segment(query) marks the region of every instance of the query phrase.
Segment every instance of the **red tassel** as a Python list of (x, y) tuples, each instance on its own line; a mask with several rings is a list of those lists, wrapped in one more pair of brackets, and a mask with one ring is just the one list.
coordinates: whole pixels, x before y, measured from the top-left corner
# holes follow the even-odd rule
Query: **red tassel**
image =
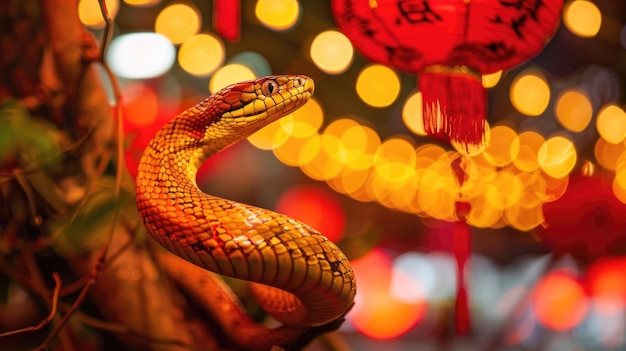
[(458, 143), (469, 153), (470, 146), (484, 146), (485, 140), (486, 100), (486, 92), (482, 85), (481, 76), (464, 67), (453, 67), (435, 66), (428, 68), (419, 75), (419, 87), (423, 97), (423, 116), (425, 130), (428, 134), (438, 137), (444, 137), (450, 141)]
[(240, 0), (214, 0), (214, 9), (213, 24), (216, 31), (221, 37), (228, 41), (238, 41), (240, 37), (240, 25), (241, 19), (240, 9), (241, 5)]
[(454, 243), (453, 247), (457, 265), (457, 295), (455, 303), (455, 327), (457, 335), (465, 335), (470, 331), (471, 323), (469, 309), (469, 301), (467, 288), (467, 284), (465, 280), (465, 272), (471, 249), (471, 234), (469, 226), (465, 221), (459, 221), (454, 223), (453, 239)]

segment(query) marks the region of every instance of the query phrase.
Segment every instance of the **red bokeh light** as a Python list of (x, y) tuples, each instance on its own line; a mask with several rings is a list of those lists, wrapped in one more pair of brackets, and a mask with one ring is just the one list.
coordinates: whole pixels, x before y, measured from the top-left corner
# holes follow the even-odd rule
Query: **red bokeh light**
[(319, 231), (331, 241), (336, 242), (341, 239), (345, 228), (345, 214), (342, 205), (334, 194), (321, 188), (312, 186), (296, 186), (284, 192), (275, 207), (277, 212), (284, 214), (309, 225)]
[(358, 291), (354, 307), (348, 317), (357, 330), (371, 338), (380, 339), (391, 339), (405, 334), (422, 319), (425, 313), (427, 304), (424, 300), (413, 303), (400, 302), (391, 293), (390, 287), (392, 272), (391, 260), (382, 250), (374, 249), (364, 256), (351, 262), (357, 279)]
[(622, 308), (626, 305), (626, 257), (607, 257), (594, 262), (589, 268), (586, 275), (586, 280), (590, 294), (594, 299), (596, 307), (598, 307), (600, 312), (611, 313), (617, 309)]
[(571, 329), (579, 324), (585, 317), (589, 309), (589, 305), (587, 295), (579, 281), (570, 272), (563, 270), (558, 270), (549, 273), (540, 279), (532, 294), (533, 310), (539, 322), (545, 326), (554, 330), (563, 331)]
[(129, 127), (134, 126), (139, 127), (149, 125), (153, 123), (156, 120), (159, 108), (159, 102), (156, 93), (147, 86), (139, 83), (138, 83), (125, 86), (122, 92), (123, 97), (124, 117), (126, 123), (129, 124)]
[(175, 115), (178, 107), (178, 99), (169, 96), (159, 97), (162, 92), (155, 92), (155, 89), (145, 84), (139, 83), (134, 83), (122, 88), (123, 125), (127, 146), (125, 153), (125, 162), (127, 169), (131, 175), (135, 176), (140, 158), (151, 139), (161, 127)]

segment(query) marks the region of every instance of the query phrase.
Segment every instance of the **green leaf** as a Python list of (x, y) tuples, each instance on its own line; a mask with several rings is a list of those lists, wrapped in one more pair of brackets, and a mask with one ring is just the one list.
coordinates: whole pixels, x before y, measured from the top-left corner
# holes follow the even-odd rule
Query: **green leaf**
[(32, 117), (28, 111), (18, 102), (13, 100), (0, 104), (0, 165), (10, 160), (15, 159), (21, 167), (25, 167), (35, 164), (39, 164), (45, 167), (52, 167), (58, 164), (62, 154), (62, 150), (60, 145), (61, 135), (60, 131), (54, 125), (47, 121)]
[(56, 240), (52, 244), (53, 249), (62, 256), (72, 256), (84, 254), (100, 248), (104, 243), (106, 236), (110, 233), (114, 218), (114, 211), (116, 206), (123, 208), (122, 213), (128, 208), (135, 207), (133, 197), (127, 192), (120, 192), (120, 198), (116, 199), (114, 189), (115, 185), (114, 178), (106, 177), (101, 179), (91, 187), (84, 200), (73, 214), (51, 221), (50, 228)]

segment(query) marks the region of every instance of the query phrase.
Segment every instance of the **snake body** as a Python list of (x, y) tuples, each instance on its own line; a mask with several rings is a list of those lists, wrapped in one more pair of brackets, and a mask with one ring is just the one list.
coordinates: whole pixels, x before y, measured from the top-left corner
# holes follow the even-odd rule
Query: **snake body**
[(288, 326), (301, 327), (316, 326), (331, 322), (345, 314), (353, 304), (356, 288), (353, 271), (347, 259), (340, 249), (316, 230), (305, 224), (276, 212), (207, 194), (198, 188), (196, 178), (198, 169), (207, 158), (232, 144), (242, 140), (269, 123), (289, 114), (309, 100), (315, 88), (311, 78), (299, 75), (268, 76), (230, 85), (173, 118), (154, 137), (145, 151), (139, 164), (136, 180), (136, 196), (139, 213), (148, 231), (155, 240), (175, 254), (196, 265), (219, 274), (256, 283), (255, 294), (260, 305), (277, 320)]

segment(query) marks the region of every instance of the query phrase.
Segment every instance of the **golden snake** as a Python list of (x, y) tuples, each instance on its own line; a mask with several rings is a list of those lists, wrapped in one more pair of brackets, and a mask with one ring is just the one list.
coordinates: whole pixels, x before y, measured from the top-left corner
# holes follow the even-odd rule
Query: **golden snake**
[(254, 286), (255, 295), (264, 309), (284, 325), (296, 327), (318, 326), (331, 322), (344, 315), (352, 305), (356, 290), (355, 278), (348, 260), (338, 247), (310, 226), (279, 213), (206, 194), (197, 187), (196, 178), (198, 169), (207, 158), (232, 144), (242, 140), (269, 123), (291, 113), (309, 100), (315, 90), (312, 78), (299, 75), (268, 76), (230, 85), (175, 117), (156, 134), (145, 151), (140, 162), (136, 179), (136, 196), (139, 213), (148, 231), (156, 241), (177, 255), (203, 268), (219, 274), (262, 284)]

